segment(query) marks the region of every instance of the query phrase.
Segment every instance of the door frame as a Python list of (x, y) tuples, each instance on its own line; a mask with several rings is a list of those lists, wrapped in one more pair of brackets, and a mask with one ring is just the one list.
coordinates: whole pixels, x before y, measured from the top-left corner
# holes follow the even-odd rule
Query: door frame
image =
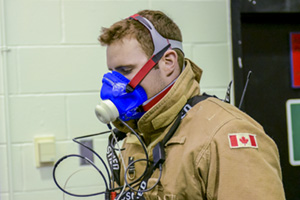
[[(236, 106), (238, 106), (244, 89), (245, 81), (246, 83), (245, 77), (246, 77), (243, 73), (243, 61), (242, 48), (241, 25), (241, 15), (245, 13), (245, 14), (250, 13), (300, 13), (300, 0), (231, 0), (231, 14), (232, 36), (232, 56), (234, 83), (234, 100)], [(241, 108), (243, 111), (243, 106)]]

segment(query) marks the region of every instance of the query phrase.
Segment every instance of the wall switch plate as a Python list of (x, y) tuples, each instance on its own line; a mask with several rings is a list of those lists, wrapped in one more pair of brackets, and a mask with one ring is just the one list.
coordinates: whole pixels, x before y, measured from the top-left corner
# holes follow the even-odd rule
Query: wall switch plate
[(38, 136), (34, 138), (35, 151), (35, 155), (36, 167), (53, 166), (55, 161), (56, 156), (55, 137), (53, 136)]
[[(91, 161), (94, 162), (94, 156), (93, 152), (88, 149), (85, 147), (81, 145), (80, 145), (79, 149), (80, 153), (80, 155), (87, 158)], [(92, 149), (93, 149), (93, 140), (91, 139), (88, 139), (84, 140), (79, 141), (86, 146)], [(84, 159), (80, 159), (80, 165), (89, 165), (89, 162)]]

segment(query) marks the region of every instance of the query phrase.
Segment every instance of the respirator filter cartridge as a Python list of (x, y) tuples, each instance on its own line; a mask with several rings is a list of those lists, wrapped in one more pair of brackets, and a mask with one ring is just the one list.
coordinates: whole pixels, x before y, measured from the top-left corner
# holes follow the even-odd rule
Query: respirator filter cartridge
[(107, 124), (114, 121), (119, 117), (119, 113), (117, 108), (113, 103), (113, 102), (107, 99), (108, 100), (105, 100), (101, 101), (99, 105), (97, 105), (95, 109), (95, 113), (98, 119), (102, 122), (106, 124)]

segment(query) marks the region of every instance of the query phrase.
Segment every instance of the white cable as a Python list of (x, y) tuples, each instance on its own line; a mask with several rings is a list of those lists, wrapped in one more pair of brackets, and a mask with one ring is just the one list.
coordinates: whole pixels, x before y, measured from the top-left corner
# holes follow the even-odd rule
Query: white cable
[[(64, 191), (65, 190), (68, 183), (71, 178), (72, 177), (79, 172), (85, 170), (94, 170), (92, 169), (87, 168), (85, 169), (79, 169), (71, 174), (67, 179), (63, 187)], [(63, 200), (65, 200), (65, 194), (63, 191)]]

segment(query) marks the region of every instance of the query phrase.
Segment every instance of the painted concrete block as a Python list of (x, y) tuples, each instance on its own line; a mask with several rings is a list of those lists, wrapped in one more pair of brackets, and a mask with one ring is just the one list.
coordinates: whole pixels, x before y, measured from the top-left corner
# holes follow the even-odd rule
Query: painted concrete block
[[(105, 59), (105, 48), (98, 46), (75, 46), (77, 47), (29, 48), (23, 48), (18, 51), (15, 56), (11, 55), (9, 66), (9, 74), (11, 86), (11, 93), (41, 93), (91, 91), (97, 91), (99, 88), (99, 81), (103, 73), (107, 71)], [(17, 58), (17, 61), (16, 61), (12, 58)]]
[(10, 48), (10, 50), (8, 54), (7, 55), (7, 69), (8, 91), (10, 93), (19, 93), (19, 86), (18, 61), (18, 52), (19, 52), (18, 48)]
[(45, 96), (38, 96), (16, 96), (10, 97), (10, 121), (11, 139), (13, 143), (20, 142), (32, 142), (35, 136), (40, 135), (55, 135), (56, 139), (59, 140), (66, 139), (67, 137), (66, 119), (65, 104), (65, 100), (64, 96), (57, 96), (53, 95)]
[(193, 60), (203, 71), (202, 77), (200, 83), (200, 87), (213, 88), (218, 88), (222, 87), (222, 88), (226, 87), (232, 79), (230, 71), (231, 67), (229, 58), (230, 54), (230, 49), (227, 44), (219, 44), (211, 45), (200, 45), (194, 46), (193, 53)]
[(180, 28), (182, 32), (184, 42), (199, 42), (203, 43), (212, 42), (226, 42), (228, 33), (228, 19), (227, 5), (225, 1), (164, 1), (155, 1), (157, 0), (151, 2), (152, 6), (151, 8), (160, 10), (166, 13)]
[[(230, 52), (228, 43), (229, 31), (228, 4), (227, 0), (213, 0), (209, 1), (197, 0), (171, 1), (167, 0), (117, 1), (95, 0), (53, 0), (49, 1), (39, 0), (9, 0), (2, 4), (0, 0), (0, 6), (5, 5), (5, 18), (7, 37), (7, 42), (12, 50), (7, 54), (8, 88), (11, 95), (9, 99), (11, 140), (13, 144), (11, 158), (12, 158), (13, 200), (24, 200), (41, 199), (45, 200), (62, 199), (64, 194), (54, 185), (51, 175), (52, 167), (36, 168), (34, 158), (33, 137), (37, 135), (55, 134), (56, 140), (57, 159), (65, 155), (78, 152), (78, 145), (72, 142), (71, 138), (81, 135), (107, 130), (106, 126), (98, 121), (94, 113), (94, 109), (99, 100), (102, 75), (107, 72), (105, 53), (105, 48), (100, 46), (97, 40), (101, 27), (108, 27), (117, 21), (133, 14), (140, 10), (150, 8), (163, 10), (179, 25), (182, 30), (186, 55), (205, 70), (200, 84), (203, 92), (215, 94), (221, 98), (225, 95), (227, 85), (231, 79), (230, 68)], [(62, 184), (75, 172), (79, 170), (70, 180), (67, 185), (75, 188), (71, 192), (87, 193), (94, 190), (96, 185), (97, 192), (104, 189), (104, 183), (99, 174), (95, 174), (90, 167), (80, 167), (78, 159), (71, 159), (60, 168), (58, 174)], [(7, 169), (6, 156), (5, 134), (3, 128), (4, 119), (3, 112), (3, 71), (0, 63), (0, 157), (4, 158), (0, 163), (0, 169)], [(105, 159), (108, 135), (93, 137), (95, 150)], [(8, 200), (8, 175), (0, 170), (0, 186), (1, 200)], [(106, 171), (100, 160), (95, 158), (95, 162), (101, 170)], [(104, 199), (102, 195), (88, 199)], [(66, 199), (76, 199), (67, 195)]]
[(192, 44), (186, 43), (183, 42), (183, 46), (184, 56), (187, 58), (192, 59), (192, 54), (193, 56), (192, 49), (193, 51), (192, 47)]
[(22, 144), (20, 145), (13, 145), (12, 151), (13, 159), (13, 187), (15, 192), (20, 192), (38, 190), (42, 190), (54, 188), (54, 183), (52, 177), (52, 171), (53, 167), (52, 166), (40, 168), (36, 168), (35, 164), (34, 149), (34, 144)]
[(100, 102), (100, 96), (99, 91), (98, 93), (71, 95), (67, 95), (66, 99), (67, 105), (68, 124), (70, 132), (71, 138), (100, 132), (107, 130), (107, 126), (98, 120), (95, 114), (95, 109), (96, 105)]
[(13, 145), (12, 151), (13, 165), (12, 171), (13, 175), (13, 188), (15, 192), (25, 192), (37, 190), (53, 189), (55, 186), (52, 177), (52, 171), (53, 167), (36, 168), (35, 164), (34, 149), (34, 144), (21, 144)]
[(62, 30), (61, 27), (61, 9), (60, 0), (53, 0), (49, 1), (39, 0), (10, 0), (5, 2), (5, 16), (7, 44), (12, 45), (51, 44), (59, 44), (61, 41)]
[[(4, 10), (3, 5), (3, 1), (5, 0), (0, 0), (0, 12), (2, 15), (3, 12), (3, 8)], [(3, 21), (1, 19), (0, 21), (0, 33), (1, 33), (3, 25)], [(2, 41), (1, 44), (0, 45), (2, 45)]]
[[(1, 61), (0, 64), (0, 95), (3, 95), (4, 93), (4, 81), (3, 66)], [(4, 60), (3, 59), (3, 56), (2, 55), (4, 54), (0, 53), (0, 61)], [(0, 50), (2, 47), (3, 46), (0, 46)], [(1, 37), (1, 33), (0, 35)]]
[[(57, 188), (53, 181), (52, 174), (53, 167), (48, 167), (36, 168), (33, 154), (34, 150), (33, 144), (19, 144), (17, 145), (13, 145), (12, 156), (13, 154), (13, 182), (15, 192), (27, 192), (28, 196), (32, 192), (43, 191), (57, 189)], [(98, 186), (98, 189), (103, 188), (104, 184), (100, 174), (90, 166), (79, 166), (79, 158), (75, 157), (70, 157), (62, 161), (58, 166), (56, 170), (56, 177), (59, 184), (63, 187), (66, 183), (68, 187), (74, 187), (80, 190), (89, 187)], [(72, 154), (78, 154), (78, 145), (71, 141), (66, 142), (56, 142), (57, 160), (67, 155)], [(105, 147), (103, 150), (102, 156), (105, 155)], [(99, 166), (100, 170), (104, 170), (103, 166)], [(97, 151), (99, 147), (94, 147)]]
[[(68, 194), (64, 195), (59, 189), (54, 189), (56, 190), (35, 191), (26, 192), (16, 193), (15, 193), (13, 197), (14, 200), (41, 200), (39, 199), (48, 200), (59, 200), (63, 199), (70, 200), (84, 199), (85, 198), (80, 198), (67, 195)], [(104, 196), (102, 195), (98, 196), (95, 196), (86, 198), (89, 200), (104, 200)], [(80, 194), (80, 192), (82, 192), (81, 194), (87, 194), (88, 192), (82, 191), (78, 191), (78, 188), (74, 188), (76, 189), (70, 190), (75, 193), (77, 193), (76, 192)], [(97, 188), (98, 190), (96, 191), (98, 191), (102, 188)], [(10, 200), (8, 199), (0, 199), (3, 200)]]
[[(22, 158), (23, 153), (23, 149), (21, 144), (17, 144), (19, 145), (12, 145), (11, 151), (12, 165), (11, 173), (12, 173), (12, 180), (13, 190), (15, 192), (19, 192), (23, 191), (24, 180), (24, 176), (22, 173), (22, 169), (24, 164)], [(34, 152), (32, 151), (30, 155), (27, 156), (34, 158)], [(35, 163), (34, 161), (33, 164)]]
[(0, 199), (3, 200), (9, 200), (9, 194), (7, 193), (1, 193), (0, 195)]
[(6, 126), (5, 122), (6, 123), (5, 119), (4, 100), (3, 96), (0, 96), (0, 144), (6, 143), (6, 139), (5, 124)]
[[(48, 190), (38, 191), (22, 192), (14, 193), (13, 195), (13, 199), (16, 200), (33, 200), (37, 199), (50, 200), (59, 199), (63, 199), (63, 195), (58, 189), (56, 190)], [(72, 200), (70, 199), (75, 199), (75, 197), (66, 197), (65, 199)]]
[(137, 1), (106, 1), (84, 0), (86, 1), (78, 0), (73, 1), (64, 1), (64, 15), (65, 39), (66, 43), (98, 43), (97, 39), (100, 33), (102, 27), (107, 27), (111, 26), (115, 22), (128, 17), (134, 14), (140, 10), (149, 8), (147, 0)]
[(0, 183), (0, 194), (5, 193), (9, 191), (8, 172), (7, 154), (7, 146), (5, 145), (0, 145), (0, 159), (1, 157), (0, 164), (0, 178), (1, 176)]

